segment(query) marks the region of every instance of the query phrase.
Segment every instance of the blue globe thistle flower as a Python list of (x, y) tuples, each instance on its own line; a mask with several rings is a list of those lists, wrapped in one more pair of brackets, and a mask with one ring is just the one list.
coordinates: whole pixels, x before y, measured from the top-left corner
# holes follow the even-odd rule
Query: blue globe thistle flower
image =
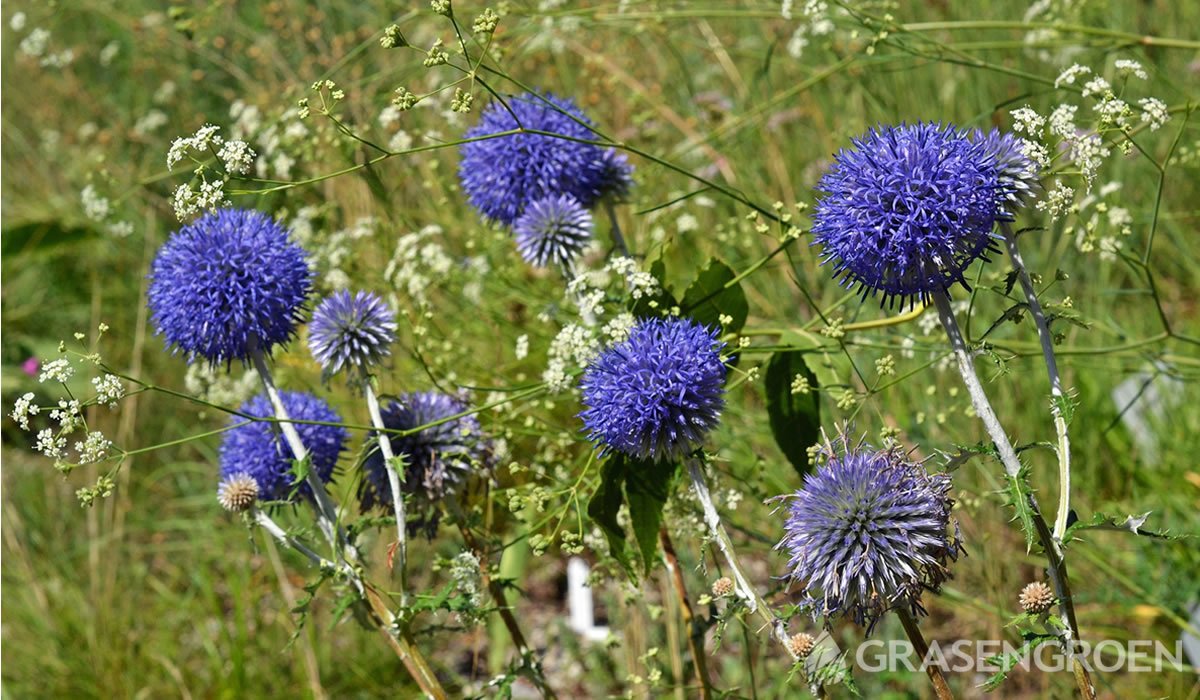
[(904, 607), (916, 614), (925, 614), (920, 601), (923, 590), (937, 590), (950, 575), (947, 566), (962, 551), (957, 528), (951, 520), (950, 476), (930, 473), (922, 466), (909, 461), (897, 450), (876, 451), (864, 445), (847, 450), (845, 438), (839, 438), (840, 446), (828, 445), (827, 462), (806, 478), (803, 488), (789, 496), (785, 533), (777, 548), (790, 554), (788, 578), (804, 587), (806, 604), (812, 608), (814, 619), (846, 616), (869, 629), (886, 612)]
[[(258, 485), (258, 498), (262, 500), (287, 500), (292, 490), (292, 473), (293, 455), (274, 422), (254, 421), (226, 431), (219, 452), (221, 482), (239, 475), (251, 477)], [(295, 427), (310, 454), (311, 468), (321, 482), (329, 482), (348, 436), (347, 430), (339, 426), (296, 422)], [(341, 416), (322, 400), (308, 393), (283, 391), (279, 397), (292, 420), (342, 423)], [(239, 408), (242, 413), (259, 418), (273, 418), (275, 413), (268, 398), (263, 394), (249, 399)], [(311, 490), (307, 484), (302, 484), (298, 492), (311, 498)], [(231, 424), (243, 423), (246, 419), (232, 415)]]
[(969, 264), (995, 250), (993, 230), (1004, 194), (993, 159), (982, 144), (973, 143), (964, 131), (948, 125), (923, 123), (875, 129), (854, 140), (854, 148), (842, 150), (818, 185), (825, 195), (817, 204), (814, 216), (813, 243), (822, 246), (822, 264), (832, 262), (844, 286), (861, 285), (864, 295), (881, 293), (884, 302), (926, 299), (932, 294), (943, 292), (956, 282), (966, 284), (963, 274)]
[[(491, 445), (475, 415), (453, 418), (403, 437), (393, 435), (389, 438), (393, 453), (404, 458), (406, 466), (403, 482), (404, 491), (415, 495), (427, 505), (431, 505), (452, 494), (464, 483), (473, 469), (490, 467)], [(381, 410), (384, 428), (395, 430), (409, 430), (454, 416), (468, 410), (468, 404), (459, 398), (433, 391), (404, 393)], [(382, 453), (374, 446), (364, 461), (365, 476), (359, 494), (364, 510), (377, 506), (391, 509), (392, 497)]]
[(525, 260), (531, 264), (541, 267), (557, 264), (565, 269), (569, 268), (586, 247), (592, 236), (593, 222), (591, 214), (569, 193), (551, 196), (532, 202), (515, 222), (514, 229), (518, 251)]
[(1012, 213), (1007, 208), (1019, 209), (1032, 199), (1040, 184), (1038, 176), (1039, 168), (1026, 154), (1020, 139), (1011, 133), (1001, 132), (996, 128), (987, 133), (977, 129), (971, 133), (971, 140), (981, 145), (984, 153), (990, 156), (1000, 184), (1001, 205), (1005, 216), (1010, 217)]
[(304, 250), (290, 241), (287, 231), (277, 222), (259, 211), (223, 209), (204, 215), (172, 235), (160, 249), (151, 269), (148, 303), (159, 334), (163, 335), (168, 345), (186, 354), (189, 362), (200, 356), (215, 364), (248, 360), (253, 342), (268, 354), (273, 346), (291, 340), (312, 282)]
[[(617, 186), (623, 171), (600, 146), (546, 135), (524, 133), (463, 143), (460, 147), (459, 178), (471, 204), (485, 216), (510, 226), (531, 203), (551, 195), (569, 194), (588, 209), (607, 192)], [(508, 99), (507, 105), (493, 103), (483, 111), (480, 122), (466, 132), (465, 138), (478, 138), (522, 127), (561, 135), (575, 139), (596, 140), (590, 121), (571, 100), (548, 95), (542, 96), (527, 93)]]
[(627, 199), (633, 187), (633, 175), (634, 167), (629, 163), (626, 155), (613, 149), (608, 149), (603, 155), (604, 173), (601, 179), (601, 197), (611, 197), (617, 201), (623, 201)]
[(314, 312), (309, 327), (308, 344), (313, 357), (322, 365), (323, 373), (328, 378), (345, 367), (365, 369), (374, 365), (390, 353), (390, 344), (394, 341), (397, 327), (393, 312), (379, 296), (362, 290), (352, 294), (347, 290), (339, 290), (322, 301)]
[(591, 440), (605, 452), (616, 451), (638, 459), (662, 460), (679, 458), (701, 446), (708, 432), (717, 425), (724, 404), (723, 393), (727, 369), (719, 355), (725, 344), (717, 340), (717, 332), (688, 319), (672, 318), (642, 320), (631, 330), (626, 340), (603, 351), (586, 370), (581, 383), (586, 410), (580, 413)]

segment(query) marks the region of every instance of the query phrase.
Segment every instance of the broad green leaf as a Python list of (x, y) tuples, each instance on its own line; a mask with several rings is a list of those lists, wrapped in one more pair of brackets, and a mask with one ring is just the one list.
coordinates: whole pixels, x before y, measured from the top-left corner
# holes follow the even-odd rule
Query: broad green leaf
[[(819, 440), (820, 434), (819, 398), (817, 392), (819, 382), (815, 374), (809, 369), (801, 351), (782, 351), (774, 354), (768, 363), (765, 378), (766, 404), (770, 426), (776, 442), (787, 459), (801, 477), (811, 470), (808, 448)], [(807, 392), (792, 393), (792, 383), (798, 375), (806, 379), (810, 387)]]
[(601, 527), (608, 541), (612, 554), (632, 578), (636, 578), (630, 561), (625, 532), (618, 522), (617, 515), (623, 500), (623, 483), (625, 479), (626, 466), (623, 457), (615, 456), (606, 461), (602, 467), (600, 483), (588, 504), (587, 512), (590, 518)]
[[(744, 325), (748, 315), (749, 308), (744, 292), (739, 284), (729, 284), (736, 278), (736, 274), (726, 263), (713, 258), (688, 288), (681, 303), (681, 308), (684, 313), (703, 325), (720, 328), (729, 333), (738, 333)], [(724, 314), (732, 319), (730, 323), (722, 326), (719, 319)]]
[(626, 463), (625, 490), (635, 539), (638, 545), (645, 573), (649, 572), (657, 559), (659, 530), (662, 523), (662, 512), (666, 502), (672, 491), (678, 471), (678, 463), (658, 463), (628, 459)]

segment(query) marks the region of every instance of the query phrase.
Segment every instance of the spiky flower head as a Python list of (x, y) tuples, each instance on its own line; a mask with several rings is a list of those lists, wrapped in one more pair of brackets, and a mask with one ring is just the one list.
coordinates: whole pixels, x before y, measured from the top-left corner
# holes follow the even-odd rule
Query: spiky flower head
[(734, 589), (733, 581), (726, 575), (715, 580), (711, 587), (711, 592), (714, 597), (720, 598), (730, 595)]
[(1040, 614), (1049, 611), (1055, 600), (1053, 590), (1043, 582), (1036, 581), (1028, 584), (1023, 588), (1019, 596), (1019, 602), (1024, 612), (1034, 614)]
[(806, 478), (803, 488), (783, 499), (789, 499), (783, 537), (776, 547), (789, 555), (787, 577), (804, 588), (805, 604), (812, 609), (813, 616), (828, 619), (845, 616), (869, 628), (888, 611), (903, 608), (922, 615), (921, 596), (926, 589), (936, 591), (949, 576), (948, 565), (961, 551), (957, 528), (951, 518), (950, 477), (944, 474), (930, 474), (922, 465), (911, 462), (898, 449), (875, 450), (864, 444), (851, 448), (843, 436), (823, 446), (824, 463)]
[(254, 505), (258, 499), (259, 489), (257, 481), (247, 473), (239, 472), (228, 475), (221, 480), (218, 486), (218, 501), (225, 510), (235, 513), (246, 511)]
[(806, 633), (800, 633), (789, 637), (787, 642), (790, 652), (800, 659), (805, 659), (811, 654), (815, 646), (816, 641), (814, 637)]
[(813, 243), (821, 246), (822, 264), (831, 262), (844, 287), (861, 286), (864, 295), (880, 293), (884, 302), (925, 300), (957, 283), (964, 283), (965, 268), (995, 249), (993, 229), (1005, 195), (992, 156), (962, 130), (950, 125), (922, 123), (877, 128), (854, 140), (854, 148), (841, 150), (817, 187), (825, 194), (814, 211)]
[(265, 352), (292, 338), (312, 282), (304, 250), (289, 240), (288, 233), (279, 223), (259, 211), (232, 209), (222, 209), (206, 214), (173, 234), (159, 251), (151, 267), (148, 305), (158, 331), (175, 351), (185, 353), (189, 361), (201, 356), (213, 364), (247, 361), (254, 343)]
[(393, 312), (379, 296), (362, 290), (355, 293), (342, 289), (327, 297), (314, 311), (309, 327), (308, 344), (314, 358), (322, 365), (323, 373), (328, 377), (345, 368), (366, 369), (376, 364), (384, 357), (390, 354), (390, 345), (394, 340), (397, 327)]
[(633, 177), (634, 167), (630, 164), (626, 155), (613, 149), (609, 149), (604, 152), (603, 161), (605, 170), (601, 182), (601, 197), (610, 197), (616, 201), (623, 201), (627, 199), (634, 185)]
[[(467, 403), (460, 398), (433, 391), (403, 394), (381, 410), (384, 427), (391, 430), (409, 430), (428, 425), (414, 434), (388, 437), (394, 454), (403, 458), (405, 465), (404, 490), (431, 505), (452, 494), (464, 483), (472, 471), (490, 467), (491, 445), (475, 415), (459, 415), (469, 410)], [(375, 446), (364, 461), (365, 477), (359, 494), (365, 510), (375, 505), (390, 509), (392, 498), (382, 453)]]
[(986, 132), (976, 129), (971, 134), (971, 139), (982, 146), (985, 154), (990, 157), (996, 172), (1000, 186), (998, 193), (1001, 199), (1001, 217), (1010, 218), (1016, 210), (1026, 205), (1033, 197), (1040, 184), (1037, 164), (1027, 156), (1021, 140), (1013, 134), (996, 129)]
[(545, 267), (556, 264), (568, 270), (592, 238), (593, 222), (591, 213), (569, 194), (551, 195), (551, 196), (532, 202), (515, 222), (514, 229), (518, 251), (526, 261), (539, 267)]
[(616, 451), (635, 458), (659, 461), (681, 457), (701, 446), (708, 432), (718, 424), (722, 408), (726, 367), (720, 355), (725, 344), (717, 340), (717, 331), (684, 318), (640, 320), (630, 331), (627, 339), (606, 349), (588, 366), (581, 383), (585, 409), (580, 415), (592, 441), (605, 452)]
[(605, 194), (622, 186), (629, 176), (625, 168), (601, 147), (579, 141), (597, 139), (589, 120), (571, 100), (548, 94), (525, 93), (502, 102), (491, 103), (483, 112), (479, 123), (466, 132), (465, 138), (476, 139), (521, 128), (560, 135), (566, 138), (544, 134), (522, 133), (466, 142), (460, 146), (459, 178), (471, 204), (485, 216), (506, 225), (512, 225), (531, 203), (551, 195), (570, 194), (585, 208), (589, 208)]
[[(220, 476), (222, 482), (237, 475), (247, 476), (256, 481), (260, 500), (287, 501), (292, 494), (294, 478), (292, 454), (274, 421), (251, 421), (239, 416), (231, 416), (231, 424), (238, 426), (226, 432), (220, 448)], [(309, 453), (311, 461), (309, 467), (322, 482), (329, 482), (348, 435), (346, 429), (337, 425), (326, 425), (307, 422), (293, 424)], [(298, 421), (317, 421), (323, 423), (339, 423), (343, 420), (327, 403), (308, 393), (283, 391), (280, 397), (290, 419)], [(250, 399), (239, 408), (241, 413), (257, 418), (274, 418), (274, 411), (265, 394)], [(303, 483), (298, 491), (307, 497), (312, 495), (308, 485)]]

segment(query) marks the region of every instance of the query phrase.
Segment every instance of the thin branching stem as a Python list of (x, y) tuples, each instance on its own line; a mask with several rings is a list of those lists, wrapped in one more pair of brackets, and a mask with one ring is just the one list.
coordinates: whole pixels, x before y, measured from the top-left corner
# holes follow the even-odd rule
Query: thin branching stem
[[(402, 482), (402, 475), (398, 472), (390, 437), (381, 432), (377, 440), (378, 446), (384, 465), (392, 497), (397, 529), (397, 545), (396, 543), (399, 588), (402, 599), (406, 593), (407, 551), (407, 521)], [(363, 376), (363, 391), (372, 424), (381, 430), (385, 427), (378, 399), (373, 386), (373, 377)]]

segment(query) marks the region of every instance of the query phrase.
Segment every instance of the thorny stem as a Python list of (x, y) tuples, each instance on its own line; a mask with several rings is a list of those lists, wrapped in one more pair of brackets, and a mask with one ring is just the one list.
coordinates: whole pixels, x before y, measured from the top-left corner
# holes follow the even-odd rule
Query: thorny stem
[(712, 688), (708, 676), (704, 643), (705, 633), (704, 628), (696, 619), (688, 595), (682, 571), (673, 544), (665, 527), (659, 530), (659, 538), (663, 551), (664, 561), (680, 604), (681, 615), (688, 632), (688, 647), (693, 659), (693, 666), (699, 686), (699, 697), (703, 700), (708, 700), (712, 695)]
[[(907, 636), (912, 643), (917, 654), (921, 659), (926, 659), (929, 653), (929, 648), (922, 634), (916, 621), (907, 607), (903, 606), (897, 609), (897, 613)], [(953, 694), (950, 689), (939, 663), (922, 663), (933, 685), (938, 700), (953, 700)]]
[[(399, 591), (403, 600), (407, 590), (406, 581), (407, 550), (406, 531), (407, 522), (401, 476), (397, 470), (390, 437), (381, 432), (377, 442), (384, 464), (392, 496), (397, 529), (397, 555), (399, 571)], [(363, 388), (371, 423), (381, 430), (385, 428), (378, 399), (370, 376), (363, 376)]]
[(1069, 510), (1071, 476), (1070, 459), (1070, 443), (1066, 420), (1063, 414), (1063, 405), (1066, 398), (1056, 360), (1053, 342), (1046, 317), (1039, 300), (1031, 278), (1020, 254), (1016, 236), (1008, 222), (1002, 222), (1001, 227), (1008, 252), (1017, 273), (1036, 327), (1049, 378), (1052, 398), (1051, 407), (1057, 438), (1057, 450), (1059, 469), (1059, 500), (1053, 531), (1053, 538), (1061, 543), (1065, 534)]
[[(1012, 479), (1020, 480), (1022, 468), (1010, 441), (998, 419), (975, 372), (972, 359), (952, 310), (949, 296), (943, 292), (932, 294), (942, 324), (949, 338), (960, 373), (970, 396), (975, 411), (984, 425), (997, 450), (1006, 473)], [(1079, 689), (1085, 699), (1095, 698), (1095, 690), (1086, 668), (1074, 657), (1075, 643), (1080, 636), (1072, 600), (1066, 566), (1059, 545), (1048, 528), (1033, 494), (1029, 494), (1028, 505), (1032, 511), (1036, 534), (1045, 552), (1049, 564), (1047, 571), (1056, 593), (1067, 627), (1063, 631), (1063, 642), (1071, 658)]]

